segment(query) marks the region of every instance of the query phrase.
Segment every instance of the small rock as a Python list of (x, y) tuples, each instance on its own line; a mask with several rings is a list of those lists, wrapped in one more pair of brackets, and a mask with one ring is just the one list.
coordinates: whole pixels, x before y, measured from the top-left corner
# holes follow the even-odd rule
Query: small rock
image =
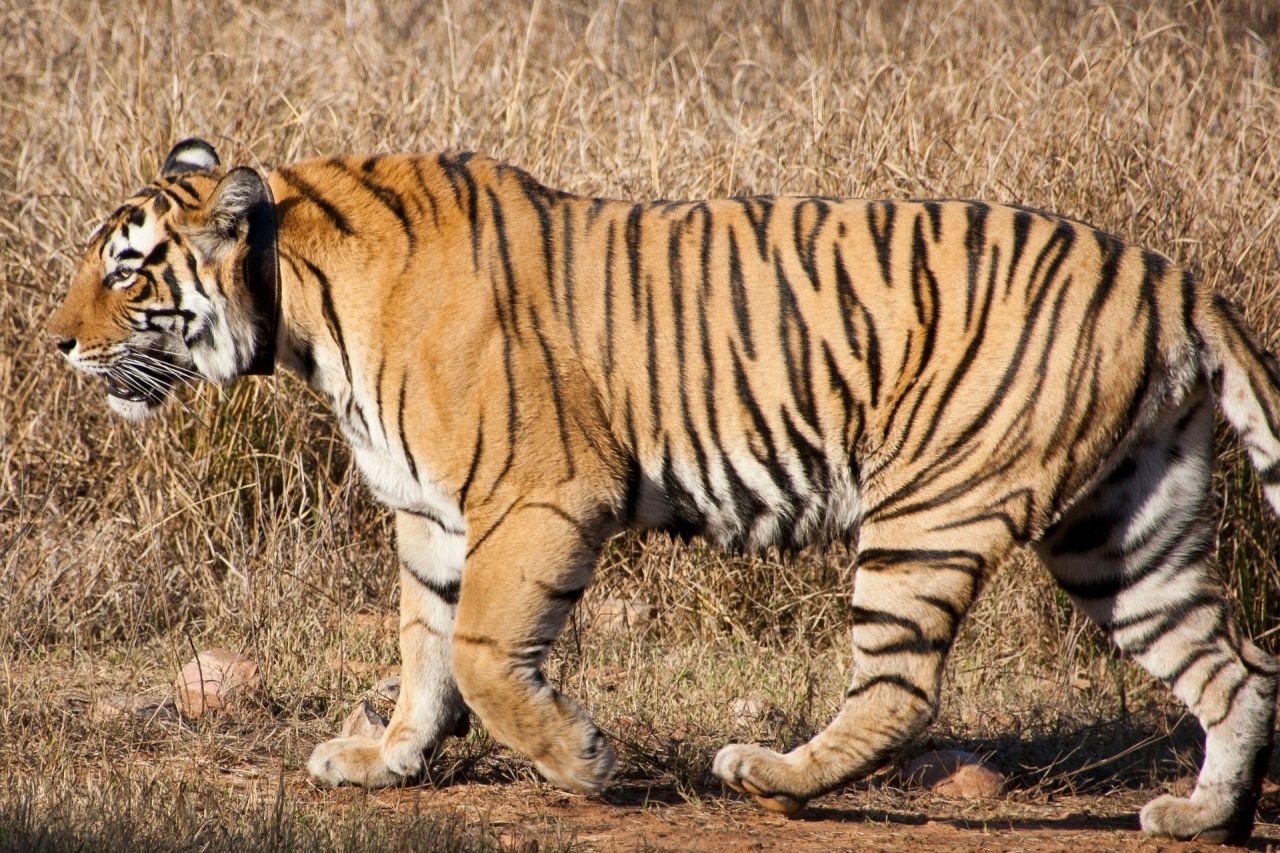
[(126, 717), (134, 717), (147, 721), (171, 721), (177, 719), (177, 708), (172, 700), (158, 700), (145, 696), (129, 694), (114, 694), (93, 702), (87, 711), (90, 719), (99, 723)]
[(763, 699), (754, 696), (734, 699), (730, 707), (734, 722), (740, 724), (747, 724), (755, 722), (763, 718), (767, 710), (767, 706)]
[(379, 739), (385, 731), (389, 720), (375, 711), (368, 701), (361, 700), (345, 720), (341, 730), (341, 737), (362, 737), (374, 739)]
[(398, 699), (400, 693), (401, 679), (400, 675), (392, 675), (382, 679), (373, 686), (371, 693), (373, 698), (381, 699), (394, 704)]
[(910, 763), (904, 773), (906, 784), (930, 789), (936, 793), (968, 799), (978, 799), (998, 797), (1002, 793), (1005, 779), (1002, 773), (976, 755), (958, 750), (942, 750), (928, 753), (920, 756)]
[(651, 621), (655, 608), (652, 604), (638, 600), (611, 599), (599, 601), (592, 610), (589, 619), (592, 626), (602, 630), (620, 632), (630, 629), (635, 630), (643, 628)]
[(734, 724), (740, 727), (749, 727), (765, 724), (773, 726), (780, 725), (784, 720), (784, 716), (781, 711), (773, 707), (765, 700), (757, 696), (749, 696), (733, 700), (730, 705), (731, 716)]
[(177, 709), (187, 719), (194, 720), (213, 710), (232, 711), (245, 700), (262, 695), (265, 685), (257, 664), (252, 660), (224, 649), (215, 648), (201, 652), (184, 666), (179, 674), (174, 686)]

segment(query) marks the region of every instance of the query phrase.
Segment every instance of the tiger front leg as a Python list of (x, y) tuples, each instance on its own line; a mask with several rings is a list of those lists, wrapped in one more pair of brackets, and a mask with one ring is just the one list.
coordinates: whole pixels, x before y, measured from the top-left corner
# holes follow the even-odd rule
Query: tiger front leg
[(519, 499), (498, 513), (486, 528), (476, 528), (463, 582), (454, 637), (454, 669), (463, 698), (495, 739), (528, 756), (547, 780), (562, 788), (587, 793), (599, 792), (612, 776), (615, 754), (586, 712), (548, 683), (539, 667), (590, 581), (600, 541), (594, 513), (576, 511), (564, 501)]
[(399, 634), (402, 663), (400, 696), (383, 738), (347, 737), (333, 739), (317, 746), (308, 763), (308, 770), (317, 781), (331, 785), (347, 783), (370, 787), (383, 787), (421, 776), (432, 753), (448, 735), (466, 735), (469, 716), (455, 683), (451, 663), (451, 639), (465, 552), (465, 537), (460, 530), (446, 530), (435, 522), (400, 510), (396, 517), (397, 542), (402, 564), (400, 574), (401, 596)]

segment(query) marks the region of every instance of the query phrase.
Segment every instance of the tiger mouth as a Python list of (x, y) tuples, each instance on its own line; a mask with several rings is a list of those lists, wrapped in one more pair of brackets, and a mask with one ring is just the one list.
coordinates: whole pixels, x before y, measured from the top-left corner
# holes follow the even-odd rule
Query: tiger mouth
[(142, 403), (150, 407), (157, 407), (165, 401), (173, 385), (173, 377), (160, 366), (146, 365), (131, 360), (118, 365), (104, 377), (107, 395), (114, 398), (133, 403)]

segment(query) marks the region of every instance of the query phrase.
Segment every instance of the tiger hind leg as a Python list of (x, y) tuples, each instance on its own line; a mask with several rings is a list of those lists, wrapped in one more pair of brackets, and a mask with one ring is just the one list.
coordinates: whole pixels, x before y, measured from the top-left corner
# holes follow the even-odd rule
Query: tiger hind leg
[(717, 752), (712, 771), (734, 790), (753, 795), (763, 808), (792, 814), (812, 798), (877, 769), (922, 732), (936, 716), (944, 662), (960, 622), (988, 571), (1012, 544), (1004, 530), (983, 535), (999, 525), (982, 524), (963, 530), (959, 536), (940, 519), (930, 522), (913, 516), (909, 523), (868, 523), (861, 529), (853, 605), (853, 676), (843, 705), (834, 721), (813, 739), (784, 755), (756, 745), (731, 744)]
[(1145, 806), (1139, 817), (1147, 833), (1209, 841), (1241, 841), (1248, 838), (1272, 741), (1278, 671), (1276, 661), (1239, 635), (1210, 562), (1214, 533), (1204, 511), (1210, 488), (1212, 421), (1209, 397), (1201, 392), (1163, 420), (1113, 471), (1037, 544), (1035, 548), (1072, 601), (1107, 632), (1119, 648), (1168, 685), (1197, 717), (1206, 733), (1205, 756), (1196, 786), (1189, 798), (1162, 796)]

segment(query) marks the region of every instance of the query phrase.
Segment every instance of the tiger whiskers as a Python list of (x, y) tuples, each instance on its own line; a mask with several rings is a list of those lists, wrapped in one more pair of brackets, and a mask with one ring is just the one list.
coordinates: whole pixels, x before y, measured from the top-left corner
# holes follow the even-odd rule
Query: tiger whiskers
[(141, 353), (133, 353), (129, 358), (115, 364), (108, 373), (109, 377), (131, 389), (140, 393), (151, 392), (161, 399), (175, 399), (182, 408), (208, 430), (212, 429), (209, 423), (203, 418), (187, 403), (179, 397), (171, 393), (172, 385), (161, 381), (158, 377), (133, 360), (135, 358), (148, 358), (151, 363), (146, 367), (159, 373), (163, 371), (164, 378), (174, 380), (192, 388), (196, 387), (193, 381), (177, 372), (185, 369), (175, 366)]

